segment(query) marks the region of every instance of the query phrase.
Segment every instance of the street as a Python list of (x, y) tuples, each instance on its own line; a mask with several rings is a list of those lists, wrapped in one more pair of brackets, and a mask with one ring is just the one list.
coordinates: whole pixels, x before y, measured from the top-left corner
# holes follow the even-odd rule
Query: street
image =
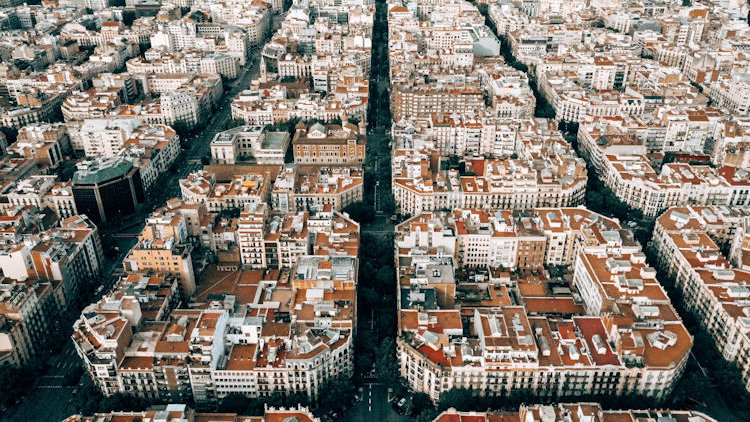
[(386, 422), (399, 422), (412, 420), (412, 418), (400, 415), (393, 409), (391, 404), (388, 400), (388, 392), (386, 387), (379, 384), (367, 383), (362, 386), (360, 394), (360, 400), (346, 412), (335, 420), (346, 422), (375, 421)]
[(41, 421), (59, 421), (75, 412), (71, 400), (75, 386), (64, 386), (65, 378), (75, 373), (80, 364), (80, 360), (75, 351), (72, 341), (68, 341), (60, 353), (49, 360), (50, 368), (47, 374), (37, 379), (32, 390), (18, 407), (9, 410), (6, 414), (0, 415), (0, 420), (14, 422)]

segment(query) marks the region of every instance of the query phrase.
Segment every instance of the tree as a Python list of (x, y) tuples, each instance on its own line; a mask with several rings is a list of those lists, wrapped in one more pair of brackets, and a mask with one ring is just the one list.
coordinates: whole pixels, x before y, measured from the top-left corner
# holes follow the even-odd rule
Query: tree
[(111, 396), (102, 398), (99, 402), (98, 411), (104, 413), (108, 413), (116, 410), (119, 411), (143, 411), (149, 404), (146, 400), (130, 395), (120, 393), (116, 393)]
[(467, 411), (485, 407), (482, 403), (484, 400), (474, 395), (474, 391), (470, 389), (460, 388), (452, 388), (452, 389), (444, 392), (440, 395), (439, 404), (439, 410), (445, 410), (449, 408), (454, 408), (459, 411)]
[(430, 408), (432, 409), (426, 409), (420, 413), (418, 415), (415, 420), (415, 422), (432, 422), (439, 415), (439, 411), (434, 408)]
[(682, 6), (685, 7), (691, 7), (692, 5), (692, 1), (690, 0), (682, 0)]
[(125, 10), (123, 10), (122, 15), (122, 23), (126, 26), (130, 27), (136, 18), (136, 14), (135, 11)]
[(515, 69), (523, 72), (526, 73), (528, 72), (528, 66), (525, 64), (519, 61), (515, 61), (511, 63), (511, 67), (512, 67)]
[(589, 208), (593, 210), (598, 210), (604, 208), (604, 203), (602, 195), (598, 191), (592, 190), (588, 190), (586, 194), (586, 203)]
[(374, 210), (372, 206), (365, 203), (361, 201), (357, 201), (346, 206), (343, 210), (344, 212), (348, 213), (350, 217), (356, 221), (361, 224), (366, 224), (373, 221), (374, 215)]
[(224, 126), (224, 129), (227, 130), (235, 128), (240, 126), (244, 126), (246, 122), (242, 119), (229, 119)]
[(192, 135), (191, 130), (189, 126), (186, 122), (181, 120), (177, 120), (172, 124), (172, 128), (176, 131), (180, 138), (187, 138), (191, 136)]
[(75, 407), (84, 415), (90, 415), (98, 411), (100, 403), (103, 399), (101, 392), (96, 386), (94, 386), (88, 374), (85, 374), (78, 392), (75, 397)]
[(218, 406), (217, 411), (221, 413), (243, 413), (247, 409), (248, 403), (248, 398), (242, 394), (236, 393), (231, 393), (226, 396), (220, 401)]
[(377, 308), (380, 303), (380, 296), (374, 289), (367, 287), (363, 287), (358, 290), (359, 300), (358, 298), (360, 308), (364, 311), (370, 312), (368, 310)]
[(398, 370), (396, 362), (397, 362), (395, 354), (395, 343), (392, 337), (386, 337), (381, 343), (376, 351), (376, 376), (380, 382), (387, 386), (392, 387), (398, 383)]
[(222, 218), (229, 220), (236, 219), (234, 218), (239, 218), (242, 209), (238, 207), (233, 207), (229, 208), (226, 208), (221, 210), (218, 214), (219, 217)]
[(390, 191), (382, 198), (381, 207), (381, 211), (387, 215), (391, 215), (395, 214), (396, 208), (396, 203), (394, 195)]
[(264, 414), (265, 410), (265, 404), (262, 400), (258, 399), (252, 399), (244, 398), (246, 405), (243, 414), (251, 416), (260, 416)]
[(0, 404), (11, 404), (23, 396), (26, 392), (30, 391), (38, 371), (30, 367), (24, 367), (18, 368), (7, 366), (0, 366), (0, 380), (4, 380), (0, 385)]
[(422, 393), (417, 393), (412, 396), (411, 407), (413, 416), (421, 415), (423, 413), (427, 411), (436, 411), (435, 407), (429, 395)]
[(320, 390), (326, 393), (320, 395), (318, 402), (320, 408), (325, 411), (338, 409), (342, 407), (342, 403), (348, 402), (350, 398), (354, 395), (355, 388), (352, 382), (348, 377), (342, 376), (337, 376), (339, 377), (330, 380), (323, 384)]
[[(81, 366), (75, 366), (71, 371), (64, 375), (63, 380), (63, 385), (70, 387), (77, 385), (79, 382), (83, 373), (83, 370)], [(64, 341), (62, 344), (65, 345)]]
[(384, 265), (378, 269), (375, 279), (376, 279), (376, 283), (375, 287), (381, 294), (386, 292), (390, 290), (392, 285), (395, 283), (394, 277), (395, 273), (395, 268), (389, 265)]
[(706, 382), (706, 380), (696, 368), (690, 368), (695, 365), (688, 364), (688, 368), (672, 392), (668, 400), (671, 407), (680, 408), (686, 408), (692, 404), (689, 399), (694, 399), (698, 392), (701, 391)]
[(2, 132), (4, 136), (5, 135), (8, 145), (9, 145), (15, 142), (17, 138), (18, 132), (19, 131), (15, 129), (10, 127), (0, 127), (0, 132)]

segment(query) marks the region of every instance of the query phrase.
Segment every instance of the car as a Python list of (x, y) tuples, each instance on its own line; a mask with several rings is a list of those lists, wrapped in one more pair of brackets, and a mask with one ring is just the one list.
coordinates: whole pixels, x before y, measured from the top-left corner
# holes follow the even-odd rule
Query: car
[(395, 411), (400, 414), (404, 414), (406, 410), (407, 398), (405, 397), (400, 396), (396, 398), (395, 398), (392, 406)]

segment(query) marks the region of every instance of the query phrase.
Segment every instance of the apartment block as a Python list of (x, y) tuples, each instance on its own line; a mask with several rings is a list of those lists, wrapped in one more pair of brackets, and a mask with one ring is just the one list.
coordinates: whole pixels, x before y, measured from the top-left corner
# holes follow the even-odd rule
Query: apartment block
[(521, 152), (517, 159), (483, 158), (465, 159), (466, 173), (462, 174), (456, 169), (442, 170), (440, 158), (436, 151), (394, 150), (392, 161), (393, 192), (400, 212), (415, 215), (423, 212), (464, 207), (471, 208), (478, 207), (490, 209), (524, 209), (545, 206), (573, 206), (583, 203), (587, 178), (584, 162), (569, 153), (569, 145), (560, 139), (540, 137), (523, 142)]
[(5, 279), (0, 285), (0, 364), (15, 367), (26, 366), (32, 363), (47, 346), (46, 341), (49, 331), (58, 312), (58, 307), (51, 282), (45, 281), (36, 281), (32, 284)]
[[(339, 375), (350, 376), (353, 369), (353, 328), (355, 324), (356, 257), (300, 257), (292, 272), (285, 275), (252, 270), (216, 274), (196, 292), (190, 309), (175, 309), (160, 316), (148, 315), (140, 310), (142, 301), (114, 292), (86, 309), (75, 326), (74, 341), (86, 368), (106, 395), (118, 392), (146, 398), (191, 398), (200, 403), (214, 403), (229, 394), (241, 394), (250, 397), (265, 397), (278, 391), (286, 393), (302, 393), (316, 399), (324, 382)], [(164, 301), (167, 297), (156, 297), (155, 304)]]
[(87, 91), (77, 91), (68, 96), (62, 104), (61, 109), (65, 122), (96, 118), (101, 118), (115, 111), (120, 104), (120, 97), (118, 89), (112, 88), (102, 91), (93, 88)]
[(320, 211), (328, 207), (338, 212), (350, 204), (363, 199), (364, 185), (363, 170), (359, 167), (309, 166), (286, 165), (281, 171), (275, 180), (271, 194), (271, 204), (274, 209), (282, 212), (299, 211)]
[[(482, 396), (504, 396), (518, 390), (546, 398), (592, 394), (612, 395), (641, 394), (659, 399), (668, 394), (684, 369), (693, 341), (682, 323), (631, 233), (616, 222), (582, 208), (548, 208), (520, 214), (513, 226), (498, 216), (494, 220), (479, 211), (456, 211), (454, 216), (416, 216), (398, 226), (395, 240), (399, 293), (399, 332), (397, 344), (400, 373), (413, 390), (426, 393), (436, 401), (442, 392), (455, 388), (470, 388)], [(552, 278), (541, 266), (551, 261), (570, 267), (569, 272)], [(520, 272), (508, 273), (503, 261), (516, 258)], [(494, 239), (518, 236), (515, 252), (512, 243)], [(442, 239), (440, 244), (430, 245), (429, 239)]]
[(125, 422), (137, 422), (143, 420), (149, 420), (171, 422), (186, 420), (205, 420), (209, 421), (218, 420), (225, 422), (270, 422), (285, 421), (308, 422), (320, 422), (319, 418), (315, 417), (307, 408), (300, 405), (295, 408), (282, 408), (266, 407), (263, 416), (244, 416), (233, 413), (216, 413), (198, 412), (184, 404), (171, 403), (166, 405), (152, 406), (148, 410), (131, 412), (121, 411), (114, 411), (110, 413), (97, 413), (93, 416), (73, 415), (67, 418), (62, 422), (98, 422), (115, 420)]
[(209, 212), (218, 212), (224, 209), (242, 209), (249, 203), (267, 202), (270, 194), (270, 188), (272, 173), (261, 167), (257, 167), (250, 172), (236, 176), (227, 177), (221, 180), (217, 180), (217, 175), (206, 170), (190, 174), (187, 178), (179, 180), (182, 199), (188, 202), (205, 204)]
[(674, 278), (675, 286), (682, 292), (682, 299), (688, 311), (694, 313), (697, 319), (712, 337), (723, 358), (739, 367), (746, 388), (750, 391), (750, 344), (747, 299), (750, 295), (747, 284), (750, 279), (746, 257), (748, 212), (745, 208), (717, 206), (684, 206), (670, 208), (657, 218), (651, 245), (656, 254), (659, 264), (669, 277)]
[(701, 412), (690, 410), (664, 410), (660, 409), (646, 410), (604, 410), (599, 403), (561, 403), (554, 405), (522, 405), (517, 412), (485, 412), (479, 411), (459, 412), (454, 409), (450, 409), (437, 416), (433, 422), (467, 422), (471, 421), (486, 422), (505, 419), (532, 422), (561, 422), (573, 420), (609, 422), (613, 421), (632, 422), (647, 420), (665, 420), (669, 421), (686, 420), (693, 422), (716, 422), (717, 420)]
[[(17, 217), (32, 218), (24, 213), (6, 216), (7, 223), (11, 223), (13, 233), (5, 239), (0, 256), (0, 266), (6, 278), (19, 281), (32, 280), (47, 280), (53, 282), (56, 300), (60, 307), (65, 308), (71, 303), (77, 302), (82, 288), (90, 286), (91, 281), (100, 276), (103, 263), (103, 254), (97, 227), (84, 215), (77, 215), (61, 221), (59, 226), (39, 230), (39, 224), (34, 225), (21, 223)], [(38, 231), (34, 234), (25, 233), (25, 241), (20, 237), (26, 231)]]
[(52, 124), (45, 124), (29, 125), (25, 126), (19, 130), (16, 142), (7, 149), (7, 151), (26, 158), (33, 159), (42, 167), (57, 168), (65, 158), (65, 156), (71, 152), (71, 146), (66, 125), (61, 123), (56, 123)]
[(184, 293), (190, 297), (196, 289), (196, 278), (191, 255), (193, 248), (191, 244), (187, 242), (187, 226), (184, 218), (181, 214), (167, 212), (165, 213), (157, 213), (146, 219), (146, 224), (138, 237), (138, 242), (123, 261), (123, 266), (126, 271), (136, 272), (141, 271), (151, 271), (170, 274), (177, 278)]
[(587, 156), (600, 177), (616, 196), (633, 208), (640, 209), (647, 218), (654, 218), (671, 206), (681, 206), (689, 204), (704, 205), (743, 205), (747, 203), (747, 175), (742, 171), (736, 171), (734, 167), (728, 166), (716, 169), (706, 165), (695, 165), (687, 163), (669, 163), (662, 166), (661, 171), (657, 172), (653, 163), (647, 156), (648, 149), (644, 140), (628, 129), (623, 130), (614, 122), (598, 121), (591, 124), (582, 124), (579, 128), (579, 143), (582, 153)]

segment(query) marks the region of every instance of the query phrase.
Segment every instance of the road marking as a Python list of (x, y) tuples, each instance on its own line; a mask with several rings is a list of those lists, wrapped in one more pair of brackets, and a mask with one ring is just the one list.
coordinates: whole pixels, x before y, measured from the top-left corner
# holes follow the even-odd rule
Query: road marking
[(371, 412), (372, 412), (372, 410), (371, 406), (368, 406), (368, 411)]

